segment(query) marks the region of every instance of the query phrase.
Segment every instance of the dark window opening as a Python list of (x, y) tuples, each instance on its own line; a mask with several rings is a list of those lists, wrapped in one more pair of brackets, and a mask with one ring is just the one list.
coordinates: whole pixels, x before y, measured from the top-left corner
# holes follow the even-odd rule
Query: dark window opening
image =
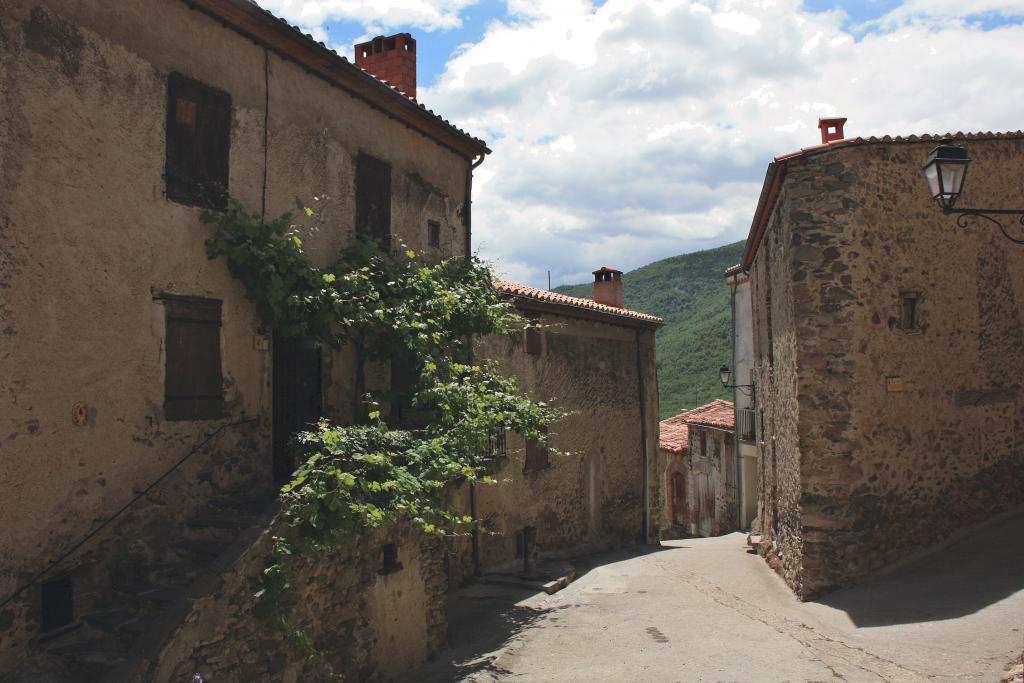
[(524, 554), (524, 547), (525, 541), (524, 537), (524, 533), (521, 529), (516, 535), (515, 540), (516, 545), (515, 552), (515, 558), (519, 559), (523, 558)]
[(391, 196), (391, 168), (389, 164), (369, 155), (361, 153), (357, 156), (356, 173), (356, 232), (358, 236), (366, 237), (376, 240), (383, 250), (390, 249), (391, 224), (390, 220)]
[(919, 319), (918, 304), (919, 298), (917, 294), (904, 294), (902, 298), (902, 328), (905, 330), (919, 330)]
[(507, 457), (507, 446), (506, 429), (504, 425), (499, 425), (496, 430), (489, 435), (486, 451), (483, 457), (486, 459), (492, 459)]
[[(550, 467), (550, 457), (549, 450), (533, 439), (526, 439), (526, 454), (524, 472), (536, 472)], [(543, 434), (547, 434), (547, 427), (541, 426), (538, 430)]]
[(389, 51), (394, 50), (396, 46), (396, 41), (394, 37), (384, 40), (384, 50)]
[(226, 209), (228, 196), (231, 114), (231, 98), (228, 93), (208, 86), (177, 73), (168, 76), (168, 95), (166, 133), (166, 165), (165, 170), (166, 192), (168, 199), (185, 204), (220, 210)]
[(413, 401), (419, 381), (420, 367), (411, 353), (399, 351), (393, 354), (390, 364), (390, 414), (395, 424), (404, 428), (412, 429), (425, 427), (427, 422), (425, 413), (413, 407)]
[(707, 433), (702, 430), (699, 433), (699, 454), (704, 457), (708, 457), (709, 455), (707, 448)]
[(440, 223), (436, 221), (428, 221), (428, 243), (430, 247), (436, 248), (440, 248), (440, 238), (441, 230)]
[(537, 325), (535, 321), (531, 321), (525, 331), (525, 349), (527, 354), (538, 355), (542, 353), (542, 335), (541, 330)]
[(167, 420), (191, 420), (216, 419), (223, 416), (223, 404), (220, 347), (221, 306), (220, 300), (164, 295), (165, 318), (166, 322), (165, 344), (166, 348), (164, 413)]
[(395, 572), (401, 569), (402, 565), (398, 559), (398, 549), (396, 544), (392, 543), (381, 545), (381, 552), (382, 562), (379, 574), (387, 574)]
[(74, 620), (73, 597), (73, 584), (70, 576), (45, 582), (40, 585), (41, 599), (41, 630), (47, 632), (55, 630), (71, 624)]

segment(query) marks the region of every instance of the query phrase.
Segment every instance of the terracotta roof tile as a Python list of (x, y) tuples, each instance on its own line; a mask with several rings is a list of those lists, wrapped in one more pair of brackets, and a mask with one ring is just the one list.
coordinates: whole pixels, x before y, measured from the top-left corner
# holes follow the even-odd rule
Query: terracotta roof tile
[(942, 139), (965, 140), (1024, 139), (1024, 131), (988, 132), (932, 134), (901, 136), (886, 135), (881, 137), (874, 136), (850, 138), (846, 138), (804, 148), (775, 157), (776, 162), (782, 161), (843, 147), (870, 144), (913, 143), (933, 141), (937, 143)]
[(660, 422), (660, 428), (659, 447), (663, 450), (675, 453), (684, 453), (688, 448), (688, 435), (689, 425), (706, 426), (732, 430), (735, 424), (734, 403), (720, 399), (716, 399), (710, 403), (684, 412)]
[(688, 448), (688, 436), (689, 428), (687, 424), (678, 421), (679, 415), (660, 422), (659, 439), (659, 449), (672, 453), (681, 454), (687, 452)]
[[(401, 91), (386, 81), (375, 76), (368, 71), (356, 65), (309, 34), (304, 33), (300, 28), (264, 8), (255, 0), (243, 0), (246, 4), (263, 13), (269, 18), (293, 31), (297, 37), (325, 53), (332, 55), (331, 60), (335, 62), (335, 66), (353, 70), (363, 76), (372, 79), (381, 89), (386, 90), (417, 107), (436, 122), (458, 135), (469, 140), (483, 148), (486, 154), (490, 152), (483, 140), (472, 135), (451, 123), (425, 106), (414, 98)], [(182, 0), (188, 4), (190, 0)]]
[(563, 294), (535, 288), (512, 282), (501, 280), (497, 280), (495, 284), (499, 291), (517, 297), (556, 305), (593, 311), (613, 317), (632, 319), (660, 326), (663, 322), (662, 318), (629, 309), (621, 308), (598, 303), (590, 299), (570, 296)]

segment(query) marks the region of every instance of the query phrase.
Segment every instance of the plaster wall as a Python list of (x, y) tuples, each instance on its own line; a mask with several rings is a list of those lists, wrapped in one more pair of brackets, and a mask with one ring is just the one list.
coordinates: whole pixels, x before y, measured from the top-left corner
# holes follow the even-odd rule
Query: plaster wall
[[(935, 142), (861, 145), (792, 162), (771, 225), (788, 251), (762, 253), (789, 276), (786, 290), (795, 314), (796, 354), (776, 359), (776, 373), (786, 372), (796, 391), (798, 424), (777, 420), (768, 426), (771, 439), (791, 430), (799, 439), (787, 449), (799, 460), (799, 519), (783, 518), (779, 537), (800, 537), (800, 562), (783, 561), (787, 578), (804, 597), (855, 580), (945, 536), (1024, 501), (1024, 404), (1020, 342), (1024, 329), (1024, 252), (982, 222), (963, 231), (930, 200), (919, 167)], [(973, 162), (961, 205), (1003, 207), (1021, 205), (1022, 139), (972, 139), (965, 142)], [(919, 323), (914, 330), (903, 325), (903, 298), (916, 295)], [(792, 394), (785, 400), (773, 394), (767, 402), (776, 415), (793, 406)], [(787, 481), (798, 472), (787, 467)], [(764, 303), (755, 288), (755, 302)]]
[(476, 487), (477, 512), (491, 534), (480, 534), (480, 564), (483, 569), (516, 562), (516, 534), (529, 525), (537, 528), (537, 541), (542, 553), (572, 549), (589, 549), (643, 542), (643, 461), (638, 370), (638, 343), (643, 379), (652, 511), (651, 530), (657, 522), (655, 496), (660, 487), (654, 470), (657, 453), (658, 415), (654, 339), (653, 332), (611, 324), (542, 313), (539, 319), (544, 328), (541, 354), (527, 354), (522, 333), (484, 339), (479, 354), (496, 362), (502, 372), (515, 377), (527, 395), (569, 413), (549, 430), (554, 447), (570, 453), (564, 457), (552, 454), (549, 468), (525, 473), (525, 440), (510, 433), (508, 437), (508, 457), (496, 463), (495, 475), (498, 485)]
[[(753, 316), (750, 280), (746, 274), (727, 276), (727, 281), (733, 292), (733, 384), (750, 385), (754, 383), (754, 357)], [(739, 481), (741, 504), (741, 528), (748, 529), (757, 515), (758, 480), (760, 468), (755, 434), (753, 439), (746, 440), (737, 428), (738, 446), (738, 460), (737, 467), (742, 469)], [(741, 425), (741, 410), (756, 410), (756, 392), (748, 388), (744, 389), (737, 388), (732, 392), (736, 413), (736, 424)]]
[[(229, 192), (250, 210), (265, 208), (268, 218), (289, 211), (303, 217), (305, 245), (316, 262), (324, 264), (354, 236), (354, 158), (362, 150), (392, 164), (392, 234), (430, 259), (464, 252), (466, 160), (176, 0), (145, 0), (103, 3), (74, 0), (10, 1), (0, 11), (0, 362), (0, 382), (6, 406), (0, 415), (0, 474), (3, 523), (0, 528), (0, 595), (4, 597), (164, 472), (220, 424), (256, 419), (225, 430), (162, 484), (157, 496), (89, 546), (96, 562), (117, 536), (144, 539), (143, 529), (157, 517), (178, 520), (216, 491), (242, 483), (267, 482), (270, 476), (271, 353), (257, 348), (266, 338), (250, 304), (222, 260), (208, 261), (203, 247), (211, 229), (199, 221), (200, 210), (164, 198), (165, 131), (168, 73), (176, 71), (228, 92), (232, 98)], [(223, 301), (221, 344), (225, 417), (216, 421), (164, 420), (164, 312), (155, 294), (163, 292), (208, 297)], [(340, 353), (324, 362), (324, 402), (332, 416), (344, 423), (351, 413), (351, 359)], [(6, 626), (0, 658), (16, 650), (33, 631), (31, 600), (21, 600), (0, 613), (0, 625)], [(441, 249), (427, 248), (427, 219), (441, 222)], [(81, 403), (89, 416), (83, 427), (72, 424), (72, 408)], [(300, 208), (316, 209), (308, 221)]]

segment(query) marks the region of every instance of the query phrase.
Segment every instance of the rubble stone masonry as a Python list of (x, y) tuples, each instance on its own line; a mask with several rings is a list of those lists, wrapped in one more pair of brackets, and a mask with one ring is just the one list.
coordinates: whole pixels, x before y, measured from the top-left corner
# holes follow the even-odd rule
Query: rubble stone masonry
[[(762, 526), (785, 580), (804, 598), (857, 579), (1024, 500), (1024, 353), (1024, 249), (1004, 239), (992, 225), (976, 220), (964, 231), (931, 200), (919, 168), (935, 141), (853, 144), (790, 159), (766, 231), (751, 267), (760, 429)], [(1011, 135), (963, 139), (973, 160), (961, 206), (1021, 207), (1024, 139)]]

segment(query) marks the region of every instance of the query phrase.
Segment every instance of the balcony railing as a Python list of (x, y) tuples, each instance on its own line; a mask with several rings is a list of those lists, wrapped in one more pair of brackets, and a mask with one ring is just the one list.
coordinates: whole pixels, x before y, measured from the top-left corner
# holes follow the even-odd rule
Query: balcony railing
[(750, 408), (740, 408), (737, 412), (739, 438), (743, 441), (756, 442), (756, 423), (755, 410)]

